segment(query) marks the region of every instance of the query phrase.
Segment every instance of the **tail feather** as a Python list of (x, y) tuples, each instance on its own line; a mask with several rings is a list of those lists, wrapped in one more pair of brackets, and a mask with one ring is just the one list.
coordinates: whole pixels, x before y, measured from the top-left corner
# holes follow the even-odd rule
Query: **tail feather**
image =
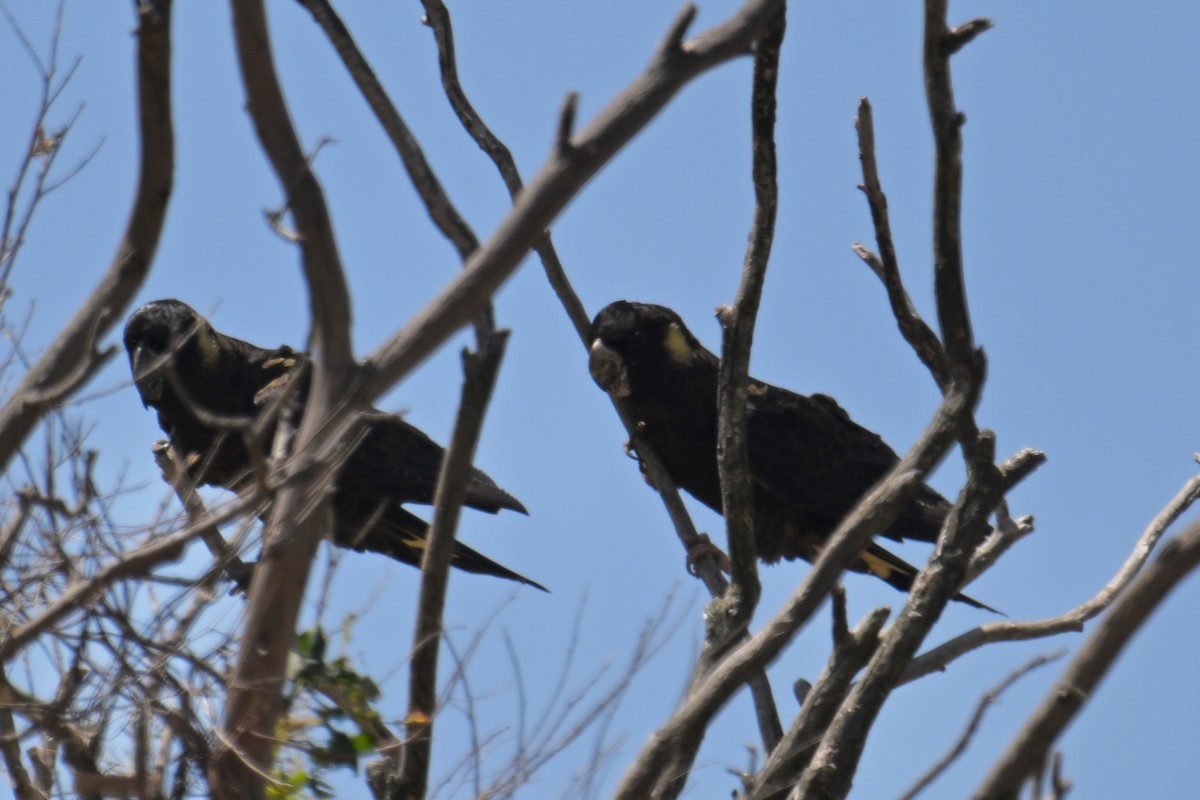
[(451, 563), (455, 568), (468, 572), (504, 578), (531, 586), (544, 592), (550, 592), (544, 586), (515, 572), (492, 560), (460, 542), (456, 541)]
[[(873, 544), (859, 556), (859, 561), (849, 567), (854, 571), (874, 575), (900, 591), (907, 593), (911, 591), (914, 580), (919, 571), (913, 566), (876, 544)], [(1003, 613), (960, 592), (954, 595), (952, 599), (983, 610), (1002, 615)]]
[[(394, 559), (420, 568), (426, 543), (429, 525), (426, 521), (396, 504), (389, 504), (374, 515), (358, 520), (358, 524), (344, 527), (345, 514), (338, 514), (339, 525), (333, 538), (337, 544), (361, 552), (366, 551), (384, 554)], [(492, 560), (462, 543), (455, 540), (451, 562), (452, 566), (463, 571), (508, 579), (548, 592), (544, 586)]]

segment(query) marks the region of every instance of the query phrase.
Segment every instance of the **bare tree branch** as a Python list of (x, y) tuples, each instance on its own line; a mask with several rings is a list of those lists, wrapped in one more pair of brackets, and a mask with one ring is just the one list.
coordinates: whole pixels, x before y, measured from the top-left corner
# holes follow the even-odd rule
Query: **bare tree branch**
[(933, 556), (928, 566), (919, 573), (906, 603), (867, 666), (864, 676), (850, 691), (823, 738), (799, 783), (800, 794), (805, 797), (824, 798), (844, 797), (848, 792), (869, 731), (886, 699), (897, 685), (902, 672), (950, 599), (963, 583), (970, 556), (989, 531), (987, 517), (1005, 488), (994, 462), (994, 443), (991, 436), (981, 434), (979, 444), (969, 450), (967, 484), (947, 516)]
[(164, 479), (172, 488), (188, 516), (189, 521), (213, 556), (218, 569), (226, 574), (241, 591), (248, 591), (252, 568), (238, 557), (236, 549), (229, 546), (217, 527), (212, 521), (204, 504), (197, 493), (195, 485), (184, 466), (184, 459), (179, 458), (169, 442), (164, 440), (156, 443), (152, 448), (155, 460), (161, 471)]
[(348, 30), (328, 0), (296, 0), (311, 14), (328, 38), (401, 159), (432, 219), (442, 233), (451, 241), (462, 260), (466, 261), (480, 246), (477, 237), (449, 199), (416, 139), (388, 95)]
[(745, 800), (782, 800), (795, 784), (797, 775), (802, 774), (824, 732), (841, 706), (854, 678), (879, 647), (879, 634), (889, 615), (889, 608), (880, 608), (873, 611), (852, 631), (847, 631), (843, 640), (835, 642), (835, 649), (822, 674), (804, 698), (802, 710), (753, 782)]
[[(350, 301), (324, 196), (293, 127), (275, 70), (264, 8), (261, 0), (232, 0), (235, 39), (249, 113), (262, 146), (287, 198), (298, 236), (312, 315), (313, 377), (303, 419), (296, 436), (295, 453), (299, 458), (308, 455), (310, 444), (318, 440), (323, 448), (338, 447), (357, 420), (354, 413), (343, 413), (341, 423), (325, 430), (358, 371), (352, 356), (349, 331), (351, 316)], [(260, 797), (273, 746), (275, 724), (282, 709), (281, 693), (287, 656), (295, 635), (295, 624), (316, 549), (328, 525), (329, 469), (301, 475), (281, 492), (264, 534), (264, 548), (250, 592), (241, 648), (225, 704), (224, 731), (209, 768), (209, 783), (216, 798)]]
[(1002, 641), (1021, 641), (1046, 637), (1066, 632), (1083, 630), (1084, 624), (1110, 606), (1142, 569), (1154, 548), (1171, 524), (1200, 498), (1200, 476), (1192, 478), (1154, 519), (1140, 536), (1132, 551), (1113, 578), (1092, 598), (1064, 614), (1040, 620), (1024, 622), (1005, 621), (988, 623), (966, 632), (913, 659), (901, 680), (906, 683), (943, 669), (957, 658), (990, 643)]
[(876, 158), (872, 107), (868, 100), (862, 97), (856, 122), (864, 182), (859, 187), (866, 195), (874, 224), (878, 256), (860, 244), (853, 245), (854, 252), (874, 271), (886, 288), (893, 313), (903, 336), (933, 375), (940, 388), (948, 386), (951, 379), (949, 362), (944, 348), (934, 332), (919, 316), (902, 282), (888, 215), (887, 200), (880, 181)]
[(28, 372), (0, 412), (0, 473), (5, 469), (36, 423), (61, 399), (91, 377), (115, 351), (98, 352), (95, 345), (118, 320), (147, 275), (159, 241), (172, 188), (174, 165), (174, 137), (171, 119), (171, 79), (170, 0), (149, 1), (140, 9), (137, 56), (139, 126), (141, 143), (139, 179), (128, 225), (108, 271), (82, 306)]
[(16, 800), (41, 800), (42, 795), (40, 794), (23, 762), (18, 734), (11, 709), (0, 705), (0, 755), (3, 759), (7, 777), (13, 790)]
[(975, 792), (972, 797), (990, 800), (1017, 797), (1033, 766), (1046, 761), (1050, 749), (1069, 723), (1075, 718), (1129, 641), (1176, 585), (1200, 565), (1200, 523), (1194, 523), (1166, 544), (1158, 556), (1137, 578), (1116, 603), (1102, 625), (1096, 628), (1055, 684)]
[(0, 663), (6, 662), (33, 640), (69, 615), (78, 611), (117, 581), (142, 575), (157, 565), (178, 559), (187, 543), (199, 535), (199, 529), (189, 527), (184, 530), (150, 543), (113, 561), (92, 578), (80, 581), (64, 592), (37, 617), (12, 631), (0, 643)]
[[(733, 582), (706, 609), (706, 643), (695, 664), (688, 691), (694, 690), (735, 642), (744, 641), (761, 591), (757, 566), (747, 434), (748, 370), (755, 321), (773, 238), (777, 199), (774, 133), (778, 63), (786, 22), (783, 10), (756, 46), (751, 112), (753, 132), (752, 175), (757, 200), (754, 219), (734, 306), (722, 306), (716, 311), (724, 332), (718, 383), (717, 459)], [(681, 794), (703, 739), (703, 730), (681, 742), (658, 767), (659, 775), (649, 793), (652, 797), (669, 800)], [(776, 709), (763, 707), (770, 688), (764, 673), (752, 671), (746, 675), (765, 690), (754, 689), (755, 708), (766, 753), (775, 750), (783, 733)]]
[(625, 773), (614, 797), (631, 800), (645, 798), (658, 773), (656, 767), (677, 748), (690, 746), (691, 737), (698, 736), (751, 671), (762, 667), (775, 657), (810, 618), (833, 587), (848, 563), (859, 554), (874, 533), (884, 529), (909, 501), (927, 473), (947, 451), (958, 434), (963, 419), (973, 407), (974, 399), (953, 388), (943, 400), (929, 426), (910, 450), (872, 491), (843, 519), (800, 586), (776, 616), (746, 644), (731, 652), (689, 696), (681, 708), (654, 734)]
[(374, 368), (361, 389), (362, 400), (372, 400), (432, 353), (443, 342), (481, 310), (490, 297), (512, 273), (545, 228), (585, 183), (660, 111), (681, 87), (702, 72), (748, 51), (782, 6), (782, 0), (748, 0), (734, 16), (687, 43), (680, 40), (695, 8), (687, 6), (665, 38), (647, 70), (614, 99), (583, 130), (573, 137), (567, 154), (556, 148), (538, 174), (518, 197), (511, 212), (483, 246), (471, 258), (464, 269), (413, 320), (369, 357)]
[[(514, 201), (523, 190), (522, 180), (509, 151), (488, 127), (472, 106), (458, 79), (450, 14), (440, 0), (423, 0), (427, 15), (426, 20), (434, 32), (444, 88), (454, 110), (469, 135), (494, 162)], [(619, 400), (613, 398), (614, 405), (633, 443), (650, 482), (660, 494), (677, 533), (688, 553), (702, 552), (700, 547), (708, 539), (698, 534), (679, 496), (677, 488), (656, 454), (638, 435), (636, 421), (625, 412)], [(589, 347), (590, 317), (571, 285), (547, 231), (537, 239), (534, 248), (541, 260), (548, 278), (585, 348)], [(764, 672), (759, 671), (749, 681), (765, 749), (771, 751), (782, 733), (770, 685)], [(721, 571), (719, 558), (703, 556), (691, 563), (713, 597), (723, 597), (728, 585)], [(676, 21), (671, 36), (681, 36), (690, 15), (685, 12)]]
[[(444, 91), (455, 113), (472, 140), (485, 152), (495, 165), (512, 199), (516, 199), (523, 189), (524, 185), (510, 151), (485, 123), (471, 104), (458, 78), (453, 29), (449, 11), (440, 0), (421, 0), (426, 12), (425, 21), (433, 32), (438, 52), (439, 67)], [(535, 239), (533, 249), (538, 254), (551, 284), (565, 308), (581, 339), (586, 339), (590, 320), (581, 302), (567, 281), (563, 267), (551, 240), (550, 231), (544, 230)]]
[[(61, 37), (65, 0), (58, 1), (47, 60), (40, 58), (18, 21), (4, 4), (0, 4), (0, 9), (38, 71), (41, 83), (41, 98), (30, 133), (30, 138), (13, 182), (7, 193), (8, 200), (0, 233), (0, 302), (7, 296), (9, 281), (18, 254), (24, 244), (37, 208), (52, 191), (67, 182), (88, 163), (98, 146), (64, 176), (50, 183), (50, 175), (66, 140), (80, 113), (80, 109), (60, 128), (49, 130), (49, 114), (79, 65), (80, 59), (76, 58), (59, 79), (58, 51)], [(26, 183), (35, 162), (40, 162), (31, 186), (26, 192)], [(22, 209), (20, 201), (23, 196), (27, 198)]]
[[(455, 248), (461, 260), (466, 262), (479, 246), (478, 238), (449, 198), (425, 156), (421, 147), (394, 105), (339, 16), (327, 0), (298, 0), (311, 14), (330, 40), (348, 72), (392, 143), (434, 223)], [(482, 348), (494, 327), (492, 309), (489, 303), (481, 311), (476, 321), (477, 347)]]
[(311, 346), (318, 369), (314, 377), (313, 394), (319, 393), (320, 373), (324, 371), (327, 379), (342, 383), (355, 372), (349, 334), (351, 314), (350, 300), (324, 196), (295, 130), (276, 74), (265, 11), (261, 3), (254, 0), (232, 0), (235, 36), (242, 78), (247, 98), (247, 110), (265, 154), (269, 159), (286, 198), (300, 239), (302, 268), (308, 286), (313, 325)]
[(982, 697), (966, 728), (951, 750), (920, 777), (911, 788), (902, 795), (900, 800), (912, 800), (938, 778), (963, 753), (980, 726), (984, 716), (989, 708), (998, 701), (1001, 694), (1017, 681), (1031, 671), (1063, 656), (1066, 651), (1059, 651), (1052, 654), (1038, 656), (1011, 673)]
[(969, 368), (979, 376), (982, 371), (981, 354), (976, 353), (963, 279), (961, 230), (962, 150), (961, 128), (966, 119), (955, 106), (949, 58), (966, 41), (960, 37), (957, 42), (947, 23), (948, 0), (925, 0), (923, 62), (927, 100), (935, 141), (934, 210), (933, 224), (935, 289), (942, 341), (952, 361), (961, 368)]
[(756, 199), (754, 219), (745, 255), (742, 275), (733, 306), (717, 310), (724, 334), (718, 380), (717, 459), (731, 567), (732, 587), (726, 598), (728, 614), (745, 626), (749, 624), (761, 592), (757, 567), (747, 425), (750, 357), (755, 323), (773, 239), (778, 200), (777, 169), (774, 136), (779, 58), (786, 27), (786, 16), (783, 11), (757, 44), (752, 95), (752, 123), (753, 137), (752, 170)]
[(437, 661), (442, 632), (442, 616), (456, 529), (474, 454), (507, 339), (508, 331), (497, 331), (480, 354), (463, 354), (465, 380), (453, 437), (441, 467), (435, 499), (435, 510), (422, 561), (422, 578), (410, 671), (409, 702), (405, 719), (407, 734), (394, 782), (387, 795), (396, 799), (424, 797), (427, 790), (434, 715), (437, 696)]

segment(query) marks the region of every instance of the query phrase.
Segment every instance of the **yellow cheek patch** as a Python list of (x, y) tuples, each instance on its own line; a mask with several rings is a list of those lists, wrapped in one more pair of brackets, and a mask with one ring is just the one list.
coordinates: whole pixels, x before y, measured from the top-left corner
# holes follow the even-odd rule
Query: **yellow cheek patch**
[(414, 549), (414, 550), (423, 551), (426, 546), (426, 540), (418, 538), (403, 539), (404, 544)]
[(675, 362), (687, 363), (693, 360), (694, 353), (692, 348), (683, 332), (677, 323), (673, 323), (667, 328), (664, 344), (669, 355)]
[(219, 349), (212, 330), (207, 326), (202, 325), (194, 335), (202, 359), (206, 366), (215, 366), (219, 360)]
[(896, 571), (893, 567), (877, 557), (867, 552), (862, 552), (860, 557), (867, 567), (870, 573), (882, 579), (886, 580)]
[(289, 357), (275, 357), (265, 361), (262, 365), (264, 369), (268, 369), (278, 366), (283, 366), (287, 368), (290, 368), (295, 365), (297, 359)]

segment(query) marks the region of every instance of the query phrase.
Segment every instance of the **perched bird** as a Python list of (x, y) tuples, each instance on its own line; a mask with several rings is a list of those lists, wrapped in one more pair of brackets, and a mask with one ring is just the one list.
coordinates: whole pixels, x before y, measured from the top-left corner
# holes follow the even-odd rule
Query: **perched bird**
[[(748, 438), (756, 544), (759, 557), (767, 563), (800, 558), (813, 562), (844, 515), (899, 459), (893, 450), (876, 434), (856, 424), (833, 398), (819, 394), (804, 396), (751, 378), (748, 391)], [(719, 358), (701, 345), (674, 311), (657, 305), (618, 301), (599, 311), (591, 326), (589, 369), (597, 385), (623, 401), (639, 423), (639, 432), (662, 460), (673, 481), (719, 514), (722, 508), (717, 458), (717, 394)], [(923, 484), (914, 498), (883, 535), (898, 541), (908, 538), (934, 543), (951, 504), (933, 489)], [(855, 571), (875, 575), (899, 590), (909, 592), (918, 570), (873, 542), (849, 567)], [(994, 610), (960, 593), (955, 599), (980, 608)]]
[[(160, 425), (175, 450), (183, 455), (194, 480), (239, 492), (255, 480), (245, 432), (251, 423), (262, 422), (261, 439), (270, 449), (277, 419), (259, 419), (278, 397), (288, 414), (300, 411), (306, 398), (309, 380), (304, 355), (287, 346), (267, 350), (218, 332), (187, 304), (174, 299), (154, 301), (133, 312), (126, 325), (123, 339), (136, 385), (145, 406), (156, 409)], [(397, 416), (374, 411), (338, 474), (331, 503), (335, 525), (329, 536), (338, 546), (383, 554), (419, 567), (429, 524), (402, 507), (402, 503), (432, 503), (444, 450), (424, 433)], [(466, 490), (465, 505), (492, 513), (505, 509), (528, 513), (522, 504), (481, 471), (473, 467)], [(546, 590), (541, 586), (456, 541), (451, 564), (462, 570), (506, 578)], [(293, 378), (298, 385), (284, 388)]]

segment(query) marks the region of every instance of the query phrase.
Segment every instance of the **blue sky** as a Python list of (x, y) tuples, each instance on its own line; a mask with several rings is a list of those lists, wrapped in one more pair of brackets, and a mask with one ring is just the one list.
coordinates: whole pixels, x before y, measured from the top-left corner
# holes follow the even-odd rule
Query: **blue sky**
[[(1200, 280), (1190, 238), (1200, 214), (1197, 147), (1200, 5), (1174, 0), (1155, 4), (953, 2), (952, 23), (989, 15), (997, 24), (953, 61), (958, 106), (966, 113), (964, 207), (966, 274), (977, 338), (989, 355), (989, 379), (977, 419), (996, 431), (1002, 457), (1026, 446), (1045, 450), (1050, 461), (1010, 496), (1014, 514), (1035, 514), (1038, 529), (970, 591), (1020, 621), (1059, 613), (1091, 596), (1116, 570), (1145, 524), (1197, 469), (1195, 333)], [(621, 451), (623, 432), (605, 397), (588, 378), (584, 353), (535, 261), (529, 260), (496, 298), (498, 322), (514, 330), (476, 462), (529, 507), (532, 517), (464, 515), (463, 540), (554, 590), (549, 596), (472, 575), (454, 577), (446, 623), (461, 640), (488, 625), (472, 671), (488, 727), (511, 725), (516, 699), (503, 638), (511, 636), (536, 708), (576, 631), (578, 683), (607, 661), (622, 662), (643, 623), (672, 592), (681, 628), (634, 685), (611, 730), (625, 735), (607, 785), (676, 702), (701, 635), (702, 590), (688, 575), (662, 506)], [(874, 103), (880, 170), (889, 200), (902, 269), (918, 307), (933, 319), (929, 222), (932, 148), (920, 74), (920, 12), (916, 3), (793, 3), (779, 84), (780, 215), (751, 368), (757, 377), (798, 391), (831, 393), (863, 424), (903, 451), (927, 422), (938, 400), (935, 385), (897, 333), (879, 283), (849, 250), (856, 240), (872, 244), (852, 121), (861, 95)], [(552, 227), (562, 259), (590, 313), (620, 297), (671, 305), (712, 349), (720, 342), (712, 308), (733, 298), (752, 211), (748, 110), (751, 61), (742, 59), (697, 80), (584, 190)], [(178, 2), (175, 14), (177, 174), (164, 240), (140, 301), (177, 296), (209, 315), (219, 329), (266, 346), (304, 342), (307, 306), (295, 248), (274, 235), (262, 215), (282, 201), (245, 116), (224, 4)], [(455, 253), (428, 221), (396, 157), (317, 29), (296, 3), (268, 2), (283, 85), (303, 142), (334, 139), (317, 157), (354, 299), (356, 353), (365, 354), (405, 322), (459, 269)], [(68, 3), (61, 60), (83, 59), (52, 121), (84, 107), (62, 158), (67, 164), (104, 139), (97, 158), (41, 208), (12, 279), (9, 319), (31, 315), (27, 346), (41, 348), (107, 267), (126, 218), (134, 184), (133, 20), (127, 4)], [(519, 1), (454, 3), (461, 75), (469, 95), (529, 177), (547, 154), (563, 94), (580, 91), (580, 119), (588, 119), (642, 68), (677, 7), (669, 3)], [(1189, 635), (1200, 587), (1188, 581), (1150, 623), (1061, 742), (1079, 797), (1176, 796), (1195, 783), (1196, 646)], [(341, 4), (346, 20), (468, 222), (485, 238), (509, 207), (495, 170), (461, 131), (440, 91), (433, 41), (416, 4)], [(980, 695), (1034, 655), (1081, 642), (1074, 636), (978, 652), (891, 697), (868, 744), (853, 797), (894, 797), (954, 742)], [(349, 652), (384, 681), (392, 715), (401, 715), (417, 572), (377, 557), (349, 555), (339, 567), (327, 623), (361, 610)], [(165, 494), (147, 450), (159, 433), (117, 360), (84, 393), (124, 387), (75, 408), (90, 421), (103, 475), (137, 489), (118, 508), (121, 523), (146, 523)], [(994, 708), (966, 756), (925, 797), (966, 796), (1062, 667), (1028, 676)], [(458, 337), (382, 401), (443, 442), (448, 438), (459, 386)], [(36, 73), (9, 28), (0, 26), (4, 114), (0, 116), (0, 182), (11, 181), (36, 106)], [(717, 722), (698, 760), (689, 798), (728, 797), (755, 733), (740, 695)], [(786, 689), (796, 677), (815, 678), (830, 649), (825, 616), (801, 635), (773, 670), (784, 718), (796, 711)], [(761, 619), (779, 606), (806, 571), (802, 563), (765, 569)], [(851, 617), (903, 599), (880, 581), (848, 577)], [(564, 754), (521, 796), (558, 797), (586, 754)], [(8, 7), (44, 53), (52, 3), (15, 0)], [(991, 618), (955, 606), (933, 632), (932, 644)], [(457, 712), (445, 714), (434, 776), (456, 760)], [(736, 2), (701, 2), (697, 30), (727, 17)], [(952, 496), (962, 471), (953, 455), (932, 481)], [(697, 508), (697, 526), (720, 535), (721, 519)], [(901, 550), (920, 564), (927, 548)]]

